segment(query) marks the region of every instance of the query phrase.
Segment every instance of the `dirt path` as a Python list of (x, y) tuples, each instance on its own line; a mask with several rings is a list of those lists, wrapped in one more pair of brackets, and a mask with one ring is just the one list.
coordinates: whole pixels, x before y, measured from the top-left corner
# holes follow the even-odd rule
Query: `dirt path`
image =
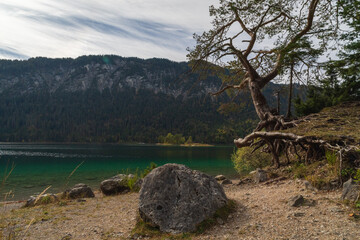
[[(216, 226), (199, 236), (192, 237), (195, 239), (307, 239), (346, 239), (350, 240), (360, 239), (360, 225), (349, 216), (351, 209), (339, 203), (340, 191), (326, 192), (307, 192), (302, 185), (294, 181), (287, 180), (282, 182), (270, 185), (259, 185), (249, 184), (237, 186), (233, 185), (225, 187), (226, 194), (231, 199), (235, 200), (238, 204), (236, 212), (230, 215), (228, 220), (225, 224)], [(98, 193), (94, 199), (89, 199), (84, 202), (72, 202), (62, 206), (58, 204), (25, 209), (6, 210), (7, 206), (1, 206), (0, 229), (7, 235), (10, 229), (16, 233), (17, 239), (128, 239), (136, 220), (138, 200), (138, 194), (133, 193), (111, 197), (103, 197)], [(286, 201), (291, 197), (299, 194), (303, 195), (306, 200), (316, 200), (316, 206), (289, 207)], [(32, 223), (26, 232), (26, 227), (33, 219)]]

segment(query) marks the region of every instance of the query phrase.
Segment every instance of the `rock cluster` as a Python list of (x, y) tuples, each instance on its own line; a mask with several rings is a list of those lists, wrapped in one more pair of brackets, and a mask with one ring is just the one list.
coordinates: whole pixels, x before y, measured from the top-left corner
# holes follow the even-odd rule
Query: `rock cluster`
[(213, 216), (218, 209), (226, 205), (228, 201), (223, 189), (220, 184), (216, 181), (214, 177), (209, 176), (199, 171), (192, 170), (184, 165), (174, 164), (167, 164), (155, 169), (145, 177), (140, 192), (140, 198), (139, 209), (141, 218), (146, 222), (154, 226), (159, 227), (161, 231), (172, 233), (177, 233), (190, 232), (195, 230), (197, 225), (206, 219)]

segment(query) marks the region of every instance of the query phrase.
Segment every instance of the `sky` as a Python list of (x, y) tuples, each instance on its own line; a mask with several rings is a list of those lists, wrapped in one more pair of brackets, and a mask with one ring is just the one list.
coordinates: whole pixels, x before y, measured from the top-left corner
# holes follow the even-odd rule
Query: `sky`
[(154, 58), (153, 57), (170, 59), (174, 61), (185, 61), (187, 52), (185, 48), (194, 46), (193, 33), (200, 33), (211, 28), (211, 19), (209, 15), (209, 5), (218, 3), (218, 0), (0, 0), (0, 59), (26, 59), (39, 56), (52, 58), (73, 57), (84, 55), (113, 54), (125, 57)]

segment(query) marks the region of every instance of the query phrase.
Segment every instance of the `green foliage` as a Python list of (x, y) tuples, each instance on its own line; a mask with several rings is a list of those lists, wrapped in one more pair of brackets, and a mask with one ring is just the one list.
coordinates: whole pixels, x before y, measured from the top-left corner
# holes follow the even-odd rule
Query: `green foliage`
[(337, 159), (336, 152), (332, 151), (328, 151), (328, 149), (325, 153), (325, 156), (329, 165), (331, 166), (335, 166)]
[(186, 144), (192, 144), (193, 143), (192, 136), (189, 136), (185, 143)]
[(305, 165), (302, 163), (296, 163), (294, 166), (293, 171), (295, 179), (296, 178), (302, 178), (306, 177), (307, 170)]
[(128, 187), (130, 188), (130, 191), (134, 192), (138, 192), (140, 189), (135, 186), (135, 183), (140, 179), (136, 173), (134, 176), (135, 177), (129, 178), (126, 179)]
[(170, 144), (174, 144), (178, 145), (186, 143), (185, 142), (185, 137), (182, 136), (182, 134), (177, 134), (173, 135), (172, 133), (169, 133), (165, 136), (161, 136), (158, 138), (160, 142), (161, 143)]
[(356, 170), (354, 168), (350, 167), (346, 168), (345, 168), (341, 170), (341, 176), (343, 179), (347, 179), (355, 175), (356, 174)]
[[(152, 161), (148, 167), (147, 167), (142, 171), (141, 171), (138, 169), (136, 169), (135, 173), (131, 173), (132, 177), (128, 177), (123, 181), (126, 181), (126, 185), (130, 188), (130, 191), (134, 192), (138, 192), (140, 189), (135, 184), (138, 180), (142, 179), (154, 169), (157, 167), (157, 166), (158, 165), (153, 162)], [(130, 174), (129, 170), (127, 170), (122, 173), (128, 176)]]
[(309, 86), (308, 95), (306, 101), (297, 100), (295, 105), (297, 113), (300, 115), (305, 115), (318, 112), (323, 108), (335, 105), (347, 101), (360, 100), (360, 19), (359, 14), (360, 0), (342, 0), (337, 2), (342, 23), (347, 25), (351, 30), (341, 35), (341, 40), (345, 43), (338, 55), (341, 60), (334, 61), (330, 61), (325, 65), (326, 77), (324, 78), (318, 78), (316, 84)]
[(259, 151), (261, 150), (256, 150), (254, 153), (252, 147), (245, 147), (238, 149), (234, 150), (234, 152), (231, 157), (235, 170), (242, 176), (246, 175), (250, 172), (258, 168), (263, 168), (271, 164), (271, 159), (272, 159), (270, 154)]
[(157, 164), (156, 164), (153, 162), (151, 162), (149, 166), (140, 174), (141, 178), (143, 178), (148, 174), (154, 169), (157, 168)]
[(355, 181), (360, 182), (360, 169), (357, 169), (357, 170), (354, 177)]
[(48, 204), (53, 202), (53, 200), (51, 196), (49, 195), (44, 195), (46, 196), (42, 196), (40, 200), (40, 203), (43, 204)]

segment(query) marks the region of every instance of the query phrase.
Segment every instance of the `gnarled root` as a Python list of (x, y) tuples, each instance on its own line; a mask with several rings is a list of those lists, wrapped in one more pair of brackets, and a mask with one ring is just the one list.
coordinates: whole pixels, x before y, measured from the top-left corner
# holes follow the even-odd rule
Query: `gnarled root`
[[(248, 146), (256, 145), (256, 149), (260, 148), (266, 144), (270, 150), (273, 156), (273, 162), (276, 167), (280, 167), (279, 156), (282, 151), (287, 152), (291, 146), (295, 149), (297, 155), (299, 156), (296, 150), (296, 146), (299, 145), (302, 149), (306, 150), (306, 154), (305, 161), (306, 164), (310, 163), (312, 159), (317, 159), (321, 158), (324, 154), (326, 149), (333, 151), (339, 152), (343, 153), (351, 150), (355, 150), (359, 149), (355, 146), (343, 144), (343, 146), (335, 145), (337, 146), (332, 145), (324, 140), (313, 137), (305, 136), (300, 136), (292, 133), (274, 132), (261, 132), (257, 131), (248, 135), (244, 138), (235, 139), (234, 142), (237, 147), (240, 148)], [(255, 143), (254, 140), (260, 138), (261, 140)]]

